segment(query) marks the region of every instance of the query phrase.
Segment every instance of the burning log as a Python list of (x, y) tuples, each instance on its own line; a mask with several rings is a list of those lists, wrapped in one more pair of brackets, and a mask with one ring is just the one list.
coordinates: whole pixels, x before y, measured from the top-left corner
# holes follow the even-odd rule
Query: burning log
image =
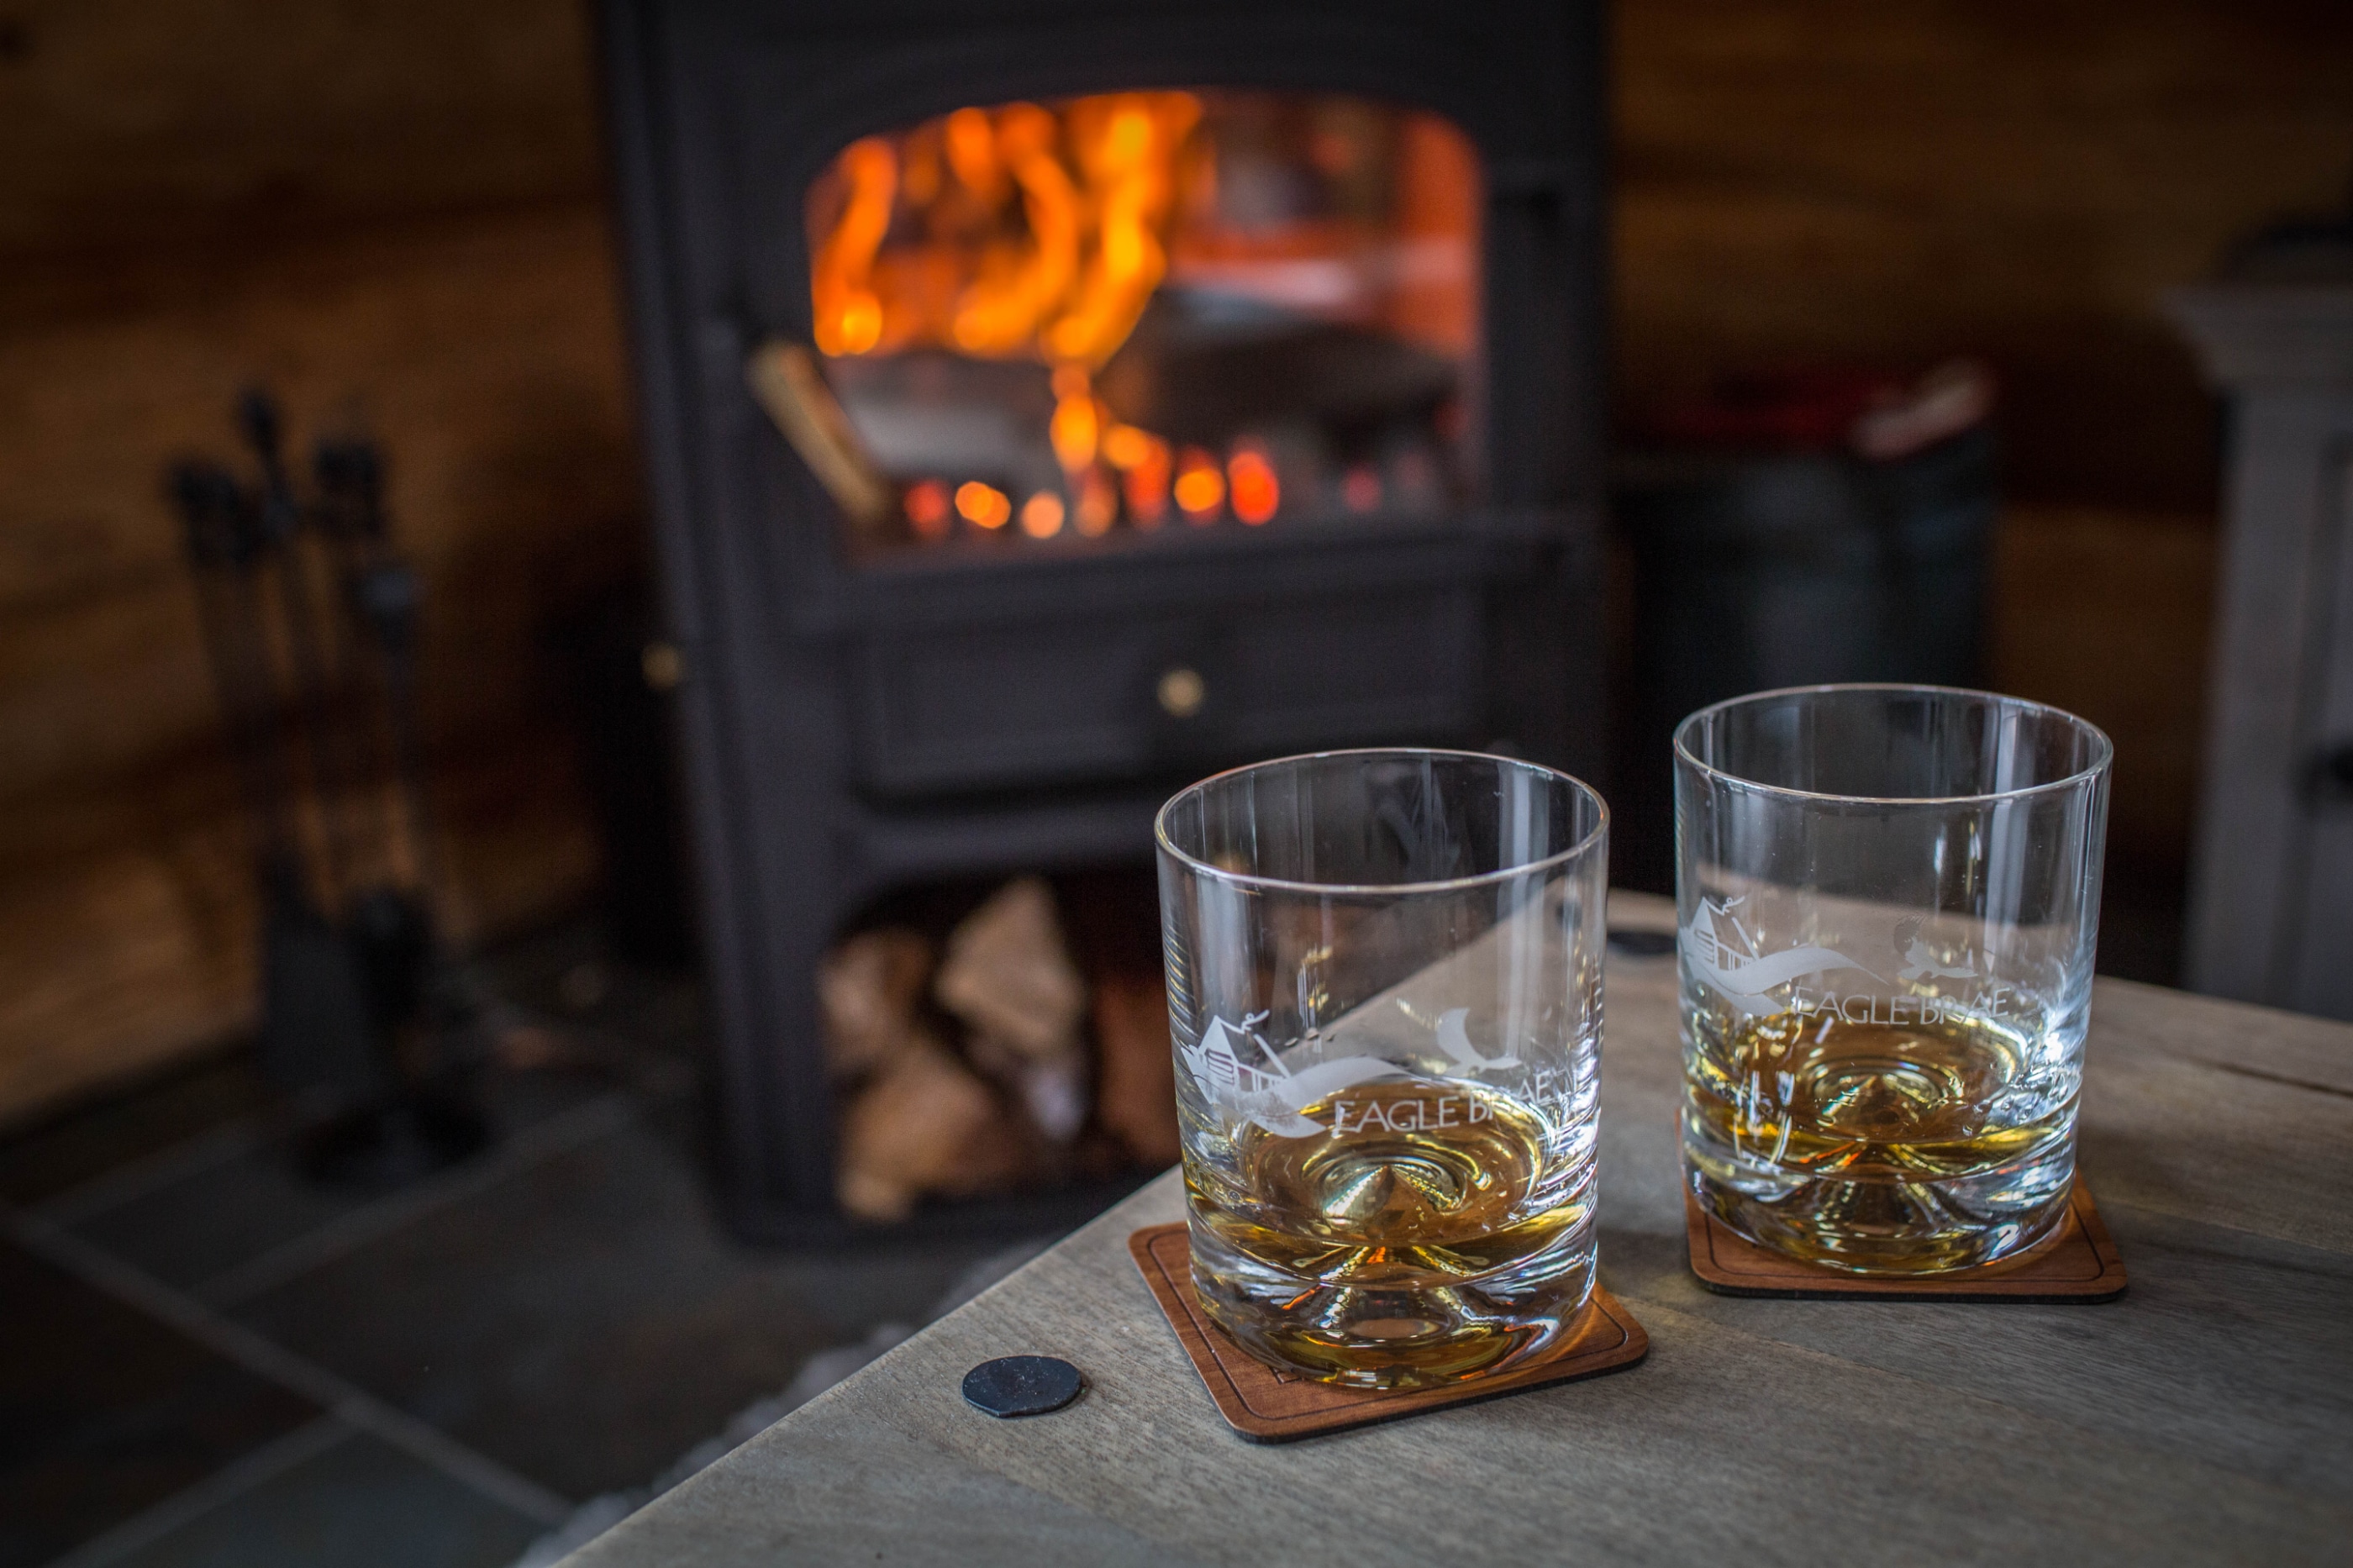
[(1119, 1138), (1139, 1163), (1155, 1168), (1174, 1163), (1179, 1155), (1173, 1063), (1165, 982), (1159, 974), (1112, 973), (1103, 974), (1095, 986), (1092, 1013), (1101, 1052), (1097, 1109), (1098, 1118), (1105, 1129)]

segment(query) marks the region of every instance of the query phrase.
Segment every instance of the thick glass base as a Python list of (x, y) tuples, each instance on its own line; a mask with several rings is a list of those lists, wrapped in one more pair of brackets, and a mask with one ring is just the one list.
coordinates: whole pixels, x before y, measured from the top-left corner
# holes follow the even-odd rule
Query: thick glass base
[(1697, 1200), (1733, 1231), (1766, 1248), (1814, 1265), (1860, 1275), (1901, 1277), (1936, 1274), (1991, 1263), (2031, 1248), (2054, 1234), (2065, 1219), (2073, 1167), (2073, 1138), (2058, 1139), (2026, 1160), (1963, 1173), (1936, 1174), (1882, 1166), (1810, 1173), (1778, 1171), (1712, 1142), (1687, 1116), (1684, 1141), (1686, 1178)]
[(1444, 1384), (1539, 1360), (1563, 1342), (1593, 1291), (1595, 1237), (1588, 1211), (1539, 1250), (1492, 1273), (1461, 1277), (1403, 1263), (1387, 1247), (1327, 1247), (1304, 1268), (1279, 1267), (1236, 1246), (1197, 1211), (1190, 1228), (1195, 1289), (1207, 1312), (1243, 1348), (1264, 1362), (1309, 1379), (1357, 1389), (1398, 1389)]

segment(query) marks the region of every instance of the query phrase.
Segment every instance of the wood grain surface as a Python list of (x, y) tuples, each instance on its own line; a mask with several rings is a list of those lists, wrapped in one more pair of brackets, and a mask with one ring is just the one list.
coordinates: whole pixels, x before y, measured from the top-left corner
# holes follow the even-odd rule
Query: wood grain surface
[[(1277, 1447), (1252, 1445), (1225, 1428), (1126, 1253), (1131, 1231), (1181, 1216), (1175, 1178), (1155, 1182), (1029, 1266), (574, 1555), (572, 1568), (792, 1563), (1401, 1563), (1440, 1561), (1603, 1563), (1888, 1562), (2344, 1563), (2353, 1526), (2353, 1234), (2342, 1205), (2353, 1186), (2353, 1027), (2103, 982), (2095, 1002), (2084, 1123), (2084, 1170), (2134, 1277), (2123, 1299), (2105, 1307), (1743, 1299), (1711, 1295), (1689, 1274), (1673, 1115), (1680, 1079), (1671, 959), (1612, 960), (1603, 1091), (1601, 1275), (1650, 1331), (1650, 1357), (1624, 1373)], [(1090, 1380), (1084, 1398), (1049, 1418), (997, 1423), (962, 1405), (958, 1380), (978, 1360), (1027, 1351), (1071, 1359)], [(1662, 901), (1618, 896), (1620, 924), (1665, 927)]]

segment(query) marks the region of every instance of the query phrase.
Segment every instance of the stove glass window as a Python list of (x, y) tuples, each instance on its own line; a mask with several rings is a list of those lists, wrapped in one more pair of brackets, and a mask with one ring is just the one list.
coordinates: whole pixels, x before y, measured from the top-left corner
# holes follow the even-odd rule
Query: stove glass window
[(850, 520), (852, 554), (929, 547), (1078, 548), (1156, 532), (1334, 526), (1449, 516), (1477, 496), (1481, 171), (1468, 138), (1439, 116), (1350, 96), (1264, 91), (1135, 91), (965, 109), (845, 147), (807, 196), (814, 348), (772, 344), (754, 365), (754, 384)]

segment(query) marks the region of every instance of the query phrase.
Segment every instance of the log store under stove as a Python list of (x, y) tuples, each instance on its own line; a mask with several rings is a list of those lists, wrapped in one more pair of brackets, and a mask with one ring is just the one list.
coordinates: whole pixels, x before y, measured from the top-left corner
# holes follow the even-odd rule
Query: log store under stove
[[(1600, 96), (1595, 8), (1512, 0), (960, 5), (930, 0), (607, 0), (604, 40), (641, 406), (671, 627), (720, 1065), (727, 1201), (747, 1234), (811, 1241), (857, 1234), (836, 1201), (837, 1108), (814, 983), (820, 958), (860, 911), (923, 886), (1149, 860), (1152, 812), (1174, 786), (1229, 763), (1305, 750), (1400, 742), (1507, 750), (1595, 776), (1602, 750), (1599, 506)], [(919, 1209), (912, 1226), (1037, 1225), (1103, 1196), (1088, 1189)]]

